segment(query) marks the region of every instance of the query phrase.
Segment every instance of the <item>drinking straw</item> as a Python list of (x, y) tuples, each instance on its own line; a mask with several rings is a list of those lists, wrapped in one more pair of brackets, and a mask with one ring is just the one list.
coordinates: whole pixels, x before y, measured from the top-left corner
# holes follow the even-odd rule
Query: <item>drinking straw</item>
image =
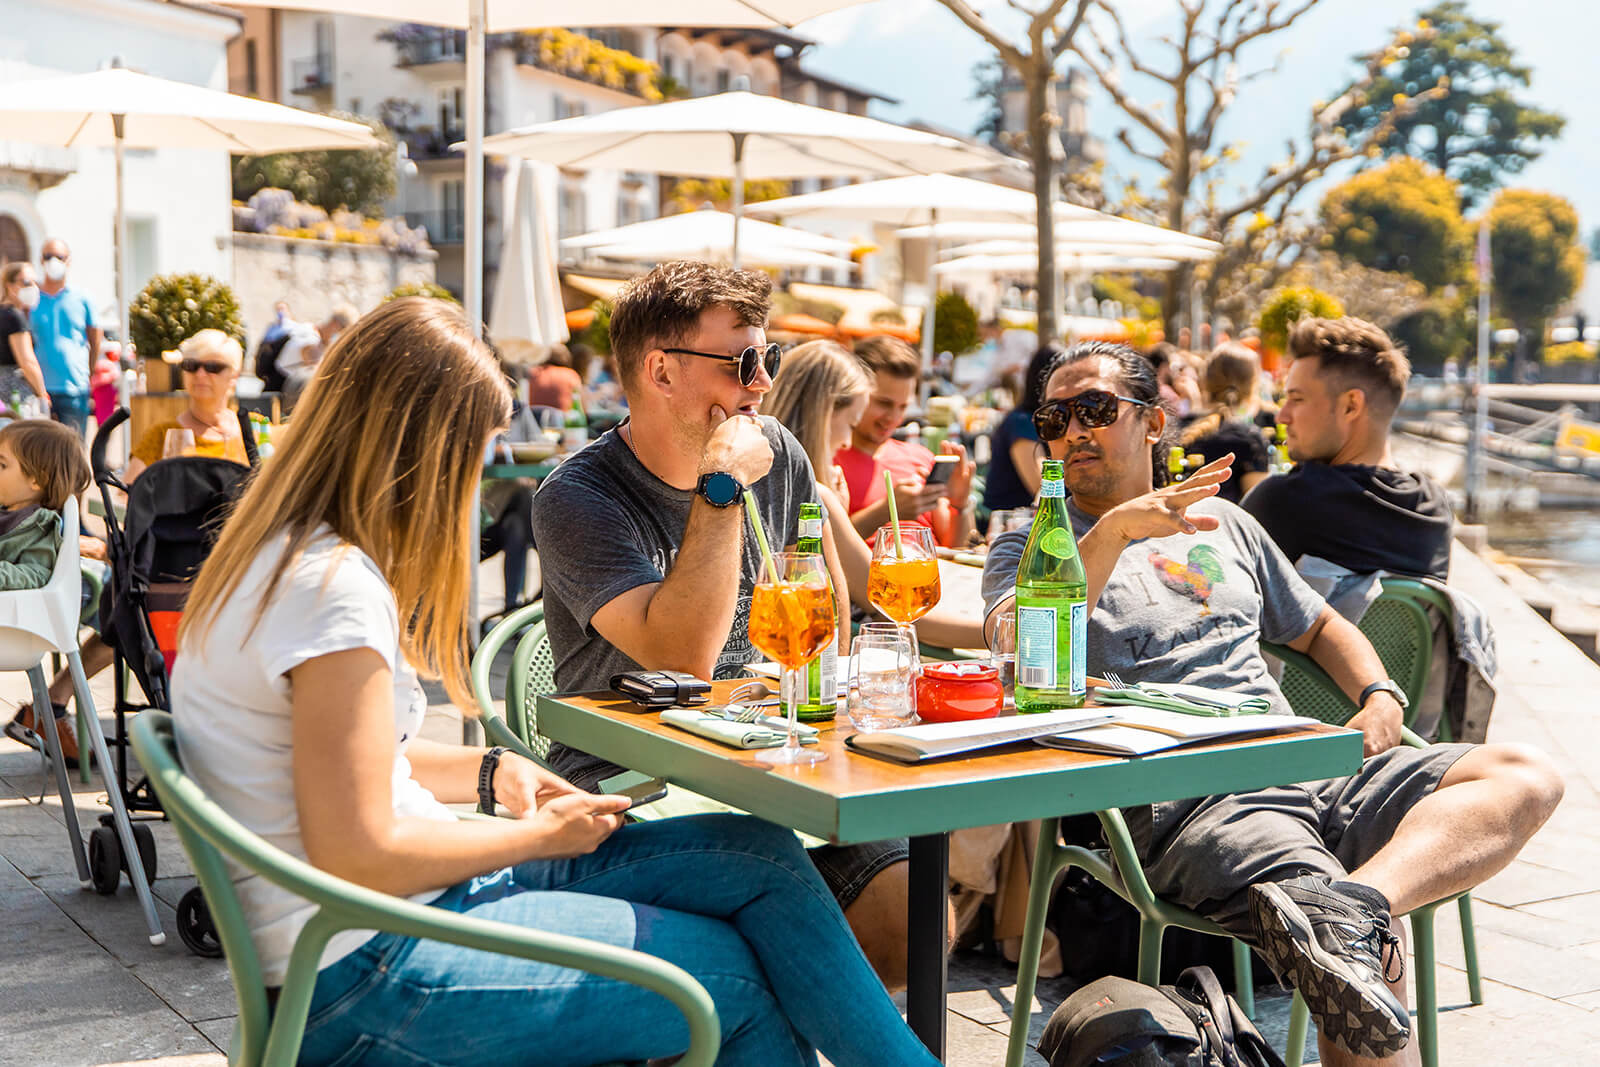
[(886, 495), (889, 511), (890, 523), (893, 533), (897, 559), (904, 559), (903, 540), (899, 526), (892, 474), (886, 470), (884, 475)]
[(752, 492), (746, 488), (743, 495), (745, 507), (753, 526), (764, 564), (772, 585), (779, 585), (781, 580), (775, 564), (758, 510), (757, 504)]

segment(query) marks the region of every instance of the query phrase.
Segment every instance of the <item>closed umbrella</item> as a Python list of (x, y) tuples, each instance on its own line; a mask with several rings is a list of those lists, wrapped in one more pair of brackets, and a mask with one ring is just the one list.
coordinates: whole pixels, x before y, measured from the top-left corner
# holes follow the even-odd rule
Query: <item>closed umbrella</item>
[(116, 168), (115, 253), (119, 315), (123, 317), (125, 343), (128, 306), (123, 174), (125, 149), (209, 149), (249, 155), (288, 151), (377, 147), (380, 143), (366, 126), (263, 101), (190, 84), (158, 78), (115, 66), (92, 73), (7, 83), (0, 97), (0, 139), (63, 147), (114, 147)]
[(580, 169), (632, 169), (679, 175), (733, 179), (733, 223), (732, 262), (739, 264), (739, 219), (744, 213), (744, 184), (747, 179), (793, 179), (810, 177), (899, 175), (987, 167), (1001, 158), (989, 150), (956, 139), (858, 116), (737, 90), (706, 97), (624, 109), (545, 123), (499, 134), (484, 141), (486, 152), (534, 159)]
[(506, 187), (506, 205), (503, 216), (508, 222), (493, 305), (489, 321), (492, 334), (498, 343), (521, 342), (541, 348), (570, 339), (560, 292), (555, 231), (555, 179), (551, 168), (527, 161), (513, 171)]

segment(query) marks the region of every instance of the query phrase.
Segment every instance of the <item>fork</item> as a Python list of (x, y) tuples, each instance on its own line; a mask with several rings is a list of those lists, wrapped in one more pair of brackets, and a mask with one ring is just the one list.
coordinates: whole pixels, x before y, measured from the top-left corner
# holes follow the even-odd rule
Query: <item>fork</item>
[(730, 702), (720, 710), (721, 716), (727, 720), (740, 723), (749, 724), (756, 722), (762, 715), (762, 709), (759, 704), (745, 705), (734, 702)]
[(1109, 683), (1112, 688), (1119, 690), (1129, 688), (1118, 675), (1114, 672), (1107, 670), (1103, 672), (1104, 679)]

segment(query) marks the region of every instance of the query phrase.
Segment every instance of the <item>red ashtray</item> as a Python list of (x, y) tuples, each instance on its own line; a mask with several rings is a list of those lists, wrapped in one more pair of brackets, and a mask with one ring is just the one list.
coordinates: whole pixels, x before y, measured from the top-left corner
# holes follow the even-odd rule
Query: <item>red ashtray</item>
[(933, 722), (961, 721), (997, 717), (1003, 707), (1004, 693), (998, 670), (995, 666), (973, 662), (941, 662), (926, 665), (922, 669), (917, 690), (918, 715), (922, 720)]

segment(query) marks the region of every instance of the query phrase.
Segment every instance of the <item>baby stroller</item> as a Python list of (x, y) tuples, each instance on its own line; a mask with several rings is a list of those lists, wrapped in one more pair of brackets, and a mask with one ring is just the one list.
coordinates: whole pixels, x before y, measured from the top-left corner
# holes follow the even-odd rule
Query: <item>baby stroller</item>
[[(161, 807), (146, 777), (129, 785), (127, 712), (155, 708), (171, 711), (169, 675), (176, 653), (178, 625), (191, 581), (208, 554), (231, 505), (241, 491), (252, 468), (222, 459), (202, 457), (166, 458), (148, 466), (130, 488), (104, 462), (109, 435), (130, 418), (127, 408), (118, 408), (97, 431), (91, 450), (93, 474), (104, 504), (111, 577), (102, 594), (100, 609), (101, 637), (113, 652), (116, 780), (128, 811), (161, 815)], [(177, 909), (178, 932), (186, 945), (199, 955), (220, 956), (222, 952), (198, 888), (186, 892)], [(91, 869), (97, 891), (114, 893), (125, 860), (105, 816), (90, 837)], [(251, 467), (257, 464), (254, 436), (244, 411), (239, 420)], [(119, 523), (111, 490), (127, 493), (126, 512)], [(126, 680), (131, 670), (146, 702), (133, 701)], [(154, 879), (155, 858), (153, 840), (149, 843), (150, 855), (142, 858), (149, 878)]]

